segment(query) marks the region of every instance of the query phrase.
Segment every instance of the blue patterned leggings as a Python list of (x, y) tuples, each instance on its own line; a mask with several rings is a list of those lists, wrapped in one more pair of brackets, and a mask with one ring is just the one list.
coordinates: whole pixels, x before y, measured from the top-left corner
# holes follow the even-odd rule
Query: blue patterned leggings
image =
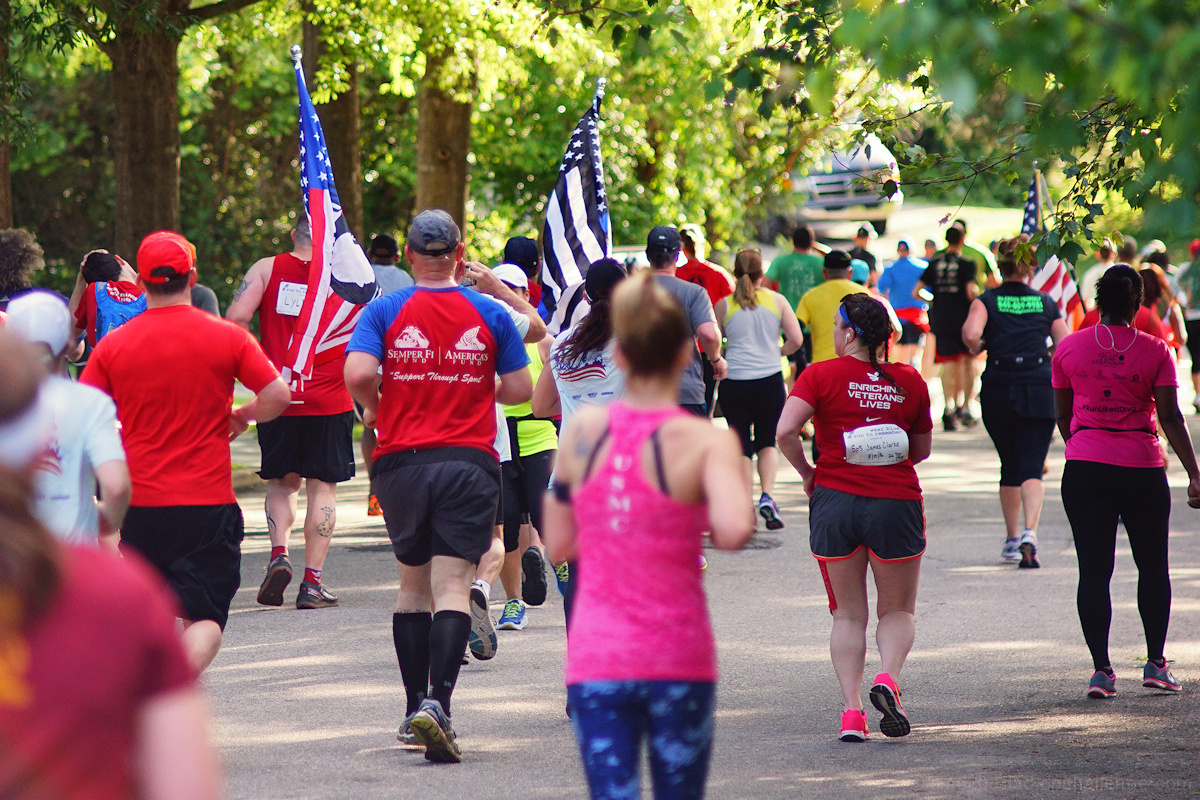
[(648, 739), (650, 764), (655, 800), (679, 800), (703, 798), (711, 751), (715, 684), (706, 682), (644, 681), (597, 681), (568, 686), (568, 699), (592, 800), (638, 800), (640, 796), (640, 752), (643, 739)]

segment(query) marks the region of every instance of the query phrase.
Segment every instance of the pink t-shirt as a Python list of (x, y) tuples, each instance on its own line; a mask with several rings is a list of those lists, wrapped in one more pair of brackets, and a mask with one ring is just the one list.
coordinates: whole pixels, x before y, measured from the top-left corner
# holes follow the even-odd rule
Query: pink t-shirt
[(707, 505), (684, 505), (667, 496), (643, 476), (640, 453), (649, 436), (669, 420), (684, 413), (676, 408), (644, 410), (617, 402), (609, 406), (610, 452), (575, 493), (574, 508), (578, 554), (578, 582), (566, 658), (566, 685), (613, 680), (714, 682), (717, 676), (715, 647), (700, 570), (702, 535), (708, 524)]
[(1161, 339), (1127, 327), (1095, 326), (1069, 335), (1059, 345), (1052, 360), (1052, 384), (1057, 389), (1073, 389), (1072, 437), (1066, 444), (1066, 458), (1129, 467), (1163, 467), (1164, 463), (1158, 444), (1153, 387), (1177, 385), (1175, 364), (1169, 346)]

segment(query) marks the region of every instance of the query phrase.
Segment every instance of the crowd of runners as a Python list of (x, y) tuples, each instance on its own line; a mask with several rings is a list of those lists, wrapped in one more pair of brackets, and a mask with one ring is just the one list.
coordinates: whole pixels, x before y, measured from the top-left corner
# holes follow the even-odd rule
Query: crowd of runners
[[(1147, 644), (1144, 687), (1180, 692), (1164, 655), (1169, 612), (1167, 442), (1189, 477), (1189, 504), (1200, 507), (1200, 473), (1176, 395), (1179, 348), (1200, 344), (1200, 268), (1173, 267), (1162, 245), (1104, 244), (1080, 282), (1089, 314), (1073, 321), (1029, 283), (1038, 262), (1026, 236), (977, 245), (959, 220), (919, 259), (903, 239), (889, 265), (871, 251), (874, 229), (862, 225), (851, 251), (825, 248), (807, 226), (796, 229), (792, 249), (766, 265), (758, 248), (737, 250), (729, 269), (705, 260), (701, 229), (658, 225), (646, 235), (646, 266), (602, 258), (546, 312), (538, 243), (514, 236), (496, 267), (466, 260), (462, 231), (444, 210), (418, 213), (403, 243), (378, 235), (367, 251), (379, 286), (343, 351), (289, 384), (281, 376), (308, 284), (313, 241), (303, 216), (288, 251), (251, 265), (222, 320), (197, 278), (196, 250), (184, 236), (163, 230), (144, 238), (133, 262), (99, 250), (86, 255), (71, 299), (28, 287), (41, 250), (23, 230), (0, 233), (0, 795), (212, 797), (220, 790), (195, 679), (216, 659), (241, 574), (242, 514), (232, 489), (229, 441), (256, 426), (271, 550), (256, 602), (280, 607), (295, 579), (289, 546), (304, 488), (304, 568), (293, 603), (306, 611), (339, 604), (322, 571), (337, 524), (337, 486), (355, 476), (355, 424), (370, 480), (367, 514), (382, 516), (399, 569), (391, 635), (406, 699), (397, 737), (433, 762), (460, 762), (451, 701), (464, 658), (493, 659), (503, 630), (519, 631), (556, 583), (566, 612), (566, 699), (593, 798), (638, 797), (641, 746), (647, 744), (656, 797), (702, 797), (712, 741), (717, 656), (702, 580), (704, 542), (731, 551), (786, 523), (773, 495), (781, 453), (804, 481), (812, 552), (829, 595), (831, 658), (845, 704), (835, 735), (850, 743), (869, 739), (862, 694), (869, 622), (867, 572), (877, 588), (876, 639), (882, 668), (867, 691), (885, 737), (910, 734), (899, 678), (912, 645), (926, 519), (916, 465), (932, 453), (934, 421), (927, 381), (941, 368), (944, 432), (975, 426), (974, 394), (1000, 459), (999, 498), (1007, 532), (1000, 559), (1036, 569), (1047, 452), (1056, 425), (1067, 446), (1061, 490), (1079, 562), (1078, 614), (1095, 670), (1085, 691), (1098, 699), (1117, 694), (1108, 645), (1117, 522), (1124, 524), (1139, 572), (1138, 604)], [(498, 583), (504, 602), (497, 621), (488, 608)], [(235, 381), (254, 395), (235, 406)]]

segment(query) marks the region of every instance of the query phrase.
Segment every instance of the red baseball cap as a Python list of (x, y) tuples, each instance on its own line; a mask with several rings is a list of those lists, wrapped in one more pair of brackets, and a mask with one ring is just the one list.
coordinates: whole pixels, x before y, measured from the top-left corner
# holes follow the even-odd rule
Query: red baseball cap
[[(160, 284), (165, 283), (172, 277), (186, 276), (194, 267), (196, 259), (196, 249), (183, 235), (170, 231), (163, 230), (152, 233), (145, 237), (139, 247), (136, 260), (139, 277), (146, 283)], [(152, 271), (159, 267), (168, 267), (174, 272), (174, 276), (152, 276)]]
[(1190, 243), (1189, 250), (1190, 254), (1194, 257), (1200, 254), (1200, 239), (1195, 239)]

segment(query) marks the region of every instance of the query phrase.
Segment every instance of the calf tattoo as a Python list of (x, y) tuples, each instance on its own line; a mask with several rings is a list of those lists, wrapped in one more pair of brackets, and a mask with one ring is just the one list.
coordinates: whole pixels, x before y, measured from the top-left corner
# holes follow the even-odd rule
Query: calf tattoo
[(335, 509), (329, 506), (323, 506), (320, 510), (324, 515), (324, 520), (318, 523), (316, 531), (319, 535), (325, 538), (329, 538), (332, 534), (334, 526), (333, 516)]

